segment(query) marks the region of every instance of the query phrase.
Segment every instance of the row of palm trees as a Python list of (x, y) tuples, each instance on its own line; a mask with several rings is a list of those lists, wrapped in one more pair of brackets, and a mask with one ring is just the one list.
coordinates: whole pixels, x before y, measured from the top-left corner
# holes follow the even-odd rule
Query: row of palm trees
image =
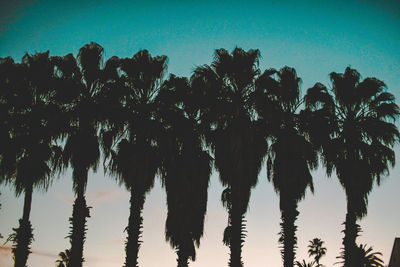
[[(325, 266), (320, 263), (321, 258), (326, 255), (327, 251), (326, 247), (324, 247), (324, 242), (319, 238), (315, 238), (309, 241), (308, 249), (308, 255), (314, 259), (313, 261), (308, 263), (303, 259), (303, 262), (298, 261), (294, 262), (296, 267), (321, 267)], [(372, 247), (367, 248), (367, 245), (360, 244), (358, 248), (358, 252), (357, 256), (359, 259), (360, 266), (369, 267), (384, 267), (383, 262), (379, 257), (383, 254), (379, 252), (374, 252)], [(59, 258), (56, 262), (56, 267), (65, 267), (68, 265), (70, 258), (70, 250), (66, 249), (58, 254)], [(343, 252), (342, 254), (336, 258), (343, 259)], [(334, 264), (342, 263), (343, 262), (338, 262)]]
[(229, 215), (222, 241), (230, 248), (229, 267), (243, 266), (241, 252), (246, 234), (245, 217), (252, 189), (256, 186), (260, 170), (266, 157), (267, 175), (280, 197), (282, 258), (284, 267), (293, 267), (295, 258), (297, 206), (309, 187), (313, 192), (312, 170), (322, 161), (329, 175), (335, 172), (347, 195), (347, 211), (344, 234), (344, 267), (356, 266), (358, 220), (367, 214), (368, 195), (376, 181), (379, 186), (382, 175), (388, 174), (389, 165), (393, 166), (395, 157), (392, 148), (400, 136), (394, 122), (400, 112), (393, 95), (385, 90), (385, 83), (375, 78), (362, 79), (357, 71), (348, 67), (344, 73), (331, 73), (331, 90), (318, 82), (303, 96), (300, 89), (301, 80), (293, 68), (269, 69), (262, 72), (259, 67), (260, 50), (243, 50), (237, 47), (230, 53), (224, 49), (216, 50), (211, 64), (197, 67), (190, 78), (170, 76), (166, 79), (167, 56), (152, 57), (146, 50), (139, 51), (130, 58), (111, 57), (103, 64), (103, 48), (94, 42), (80, 48), (76, 58), (71, 54), (64, 56), (50, 56), (48, 52), (24, 55), (20, 64), (8, 57), (0, 59), (0, 176), (2, 181), (14, 185), (16, 194), (25, 196), (23, 216), (10, 238), (14, 243), (13, 250), (15, 267), (25, 267), (33, 235), (29, 219), (33, 188), (47, 189), (54, 175), (67, 168), (72, 167), (73, 189), (75, 193), (71, 222), (69, 260), (67, 266), (82, 267), (87, 218), (91, 215), (86, 203), (85, 194), (89, 170), (96, 171), (102, 151), (106, 173), (114, 177), (130, 191), (130, 212), (127, 233), (125, 266), (138, 266), (138, 256), (143, 219), (141, 215), (146, 195), (153, 187), (155, 176), (159, 174), (167, 193), (166, 239), (176, 251), (178, 266), (188, 266), (189, 259), (194, 261), (202, 235), (207, 203), (207, 191), (213, 163), (225, 188), (220, 197)]

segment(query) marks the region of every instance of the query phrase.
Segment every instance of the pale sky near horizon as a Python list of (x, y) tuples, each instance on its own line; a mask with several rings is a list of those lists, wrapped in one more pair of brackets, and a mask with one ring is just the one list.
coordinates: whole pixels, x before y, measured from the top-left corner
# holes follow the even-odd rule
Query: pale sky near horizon
[[(317, 81), (329, 85), (329, 72), (343, 72), (348, 65), (357, 69), (364, 78), (373, 76), (383, 80), (398, 100), (400, 96), (400, 5), (394, 1), (293, 1), (198, 1), (125, 1), (117, 4), (106, 1), (61, 1), (37, 0), (2, 2), (0, 12), (0, 57), (10, 56), (19, 62), (24, 53), (49, 50), (51, 55), (77, 54), (80, 47), (94, 40), (105, 48), (105, 58), (115, 55), (122, 57), (131, 56), (140, 49), (148, 49), (152, 55), (168, 55), (168, 73), (188, 76), (196, 66), (210, 63), (215, 49), (224, 48), (230, 51), (236, 46), (246, 49), (257, 48), (261, 51), (260, 69), (288, 66), (294, 67), (302, 79), (303, 92)], [(88, 206), (92, 206), (84, 252), (85, 267), (111, 267), (122, 266), (124, 261), (124, 241), (129, 209), (129, 193), (100, 169), (96, 174), (90, 173), (87, 191)], [(327, 178), (321, 167), (314, 174), (315, 194), (308, 192), (304, 200), (299, 203), (297, 260), (311, 261), (307, 255), (308, 241), (317, 236), (324, 240), (328, 251), (320, 262), (327, 266), (333, 266), (340, 251), (346, 208), (345, 195), (335, 175)], [(69, 248), (68, 233), (73, 200), (71, 170), (66, 170), (46, 193), (34, 191), (31, 216), (35, 239), (28, 262), (29, 267), (54, 266), (59, 252)], [(262, 168), (258, 185), (253, 191), (246, 219), (248, 234), (243, 249), (243, 260), (246, 267), (281, 267), (278, 237), (280, 218), (278, 199)], [(396, 166), (379, 186), (370, 193), (368, 215), (360, 223), (363, 231), (358, 240), (383, 253), (382, 259), (388, 264), (394, 238), (400, 236), (400, 198), (400, 166)], [(165, 194), (158, 180), (147, 198), (144, 209), (143, 243), (139, 255), (140, 267), (176, 267), (176, 254), (165, 241), (164, 228), (166, 215)], [(223, 189), (218, 179), (218, 173), (214, 172), (211, 180), (204, 238), (197, 252), (197, 261), (189, 265), (195, 267), (227, 266), (229, 249), (222, 244), (222, 234), (227, 222), (227, 213), (220, 202), (220, 195)], [(22, 215), (23, 197), (15, 198), (11, 187), (0, 185), (0, 234), (7, 237)], [(0, 240), (0, 267), (12, 266), (9, 244), (3, 245), (5, 238)], [(398, 144), (395, 149), (399, 163), (400, 150)]]

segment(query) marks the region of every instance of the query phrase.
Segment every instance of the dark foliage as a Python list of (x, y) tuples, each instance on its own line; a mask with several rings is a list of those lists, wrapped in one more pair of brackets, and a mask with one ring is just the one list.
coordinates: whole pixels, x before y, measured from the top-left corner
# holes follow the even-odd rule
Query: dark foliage
[(307, 262), (303, 259), (303, 260), (302, 262), (296, 261), (295, 264), (296, 267), (312, 267), (314, 266), (314, 262), (309, 263), (305, 263)]
[(67, 249), (64, 251), (59, 253), (58, 255), (60, 258), (60, 259), (56, 261), (57, 266), (55, 267), (65, 267), (69, 264), (70, 258), (70, 251), (71, 250)]
[[(382, 256), (382, 253), (378, 252), (373, 252), (373, 248), (371, 247), (367, 248), (367, 244), (361, 244), (358, 246), (356, 246), (354, 260), (354, 266), (367, 267), (383, 267), (385, 266), (383, 260), (378, 256)], [(336, 258), (343, 260), (340, 262), (334, 263), (337, 264), (345, 264), (345, 252), (343, 248), (340, 254), (341, 255)]]
[(260, 55), (258, 50), (245, 51), (239, 48), (235, 48), (230, 55), (225, 49), (219, 49), (215, 51), (213, 62), (210, 66), (206, 65), (196, 68), (191, 78), (193, 89), (198, 95), (197, 100), (200, 106), (201, 121), (210, 127), (206, 135), (206, 140), (215, 155), (215, 166), (219, 173), (222, 184), (228, 188), (230, 197), (226, 198), (229, 215), (228, 225), (224, 235), (224, 243), (230, 246), (230, 267), (242, 266), (241, 254), (244, 234), (244, 224), (243, 217), (247, 210), (250, 197), (251, 190), (257, 183), (259, 171), (267, 149), (267, 145), (261, 124), (255, 118), (254, 101), (255, 81), (259, 74), (258, 62)]
[(125, 267), (137, 267), (143, 224), (142, 212), (146, 196), (153, 186), (156, 174), (160, 175), (167, 194), (168, 215), (165, 226), (165, 237), (177, 254), (177, 265), (183, 267), (196, 259), (196, 252), (203, 234), (212, 161), (224, 187), (221, 197), (222, 204), (228, 211), (228, 224), (224, 231), (223, 243), (230, 248), (229, 267), (243, 267), (241, 255), (246, 235), (246, 216), (252, 189), (256, 186), (263, 161), (267, 154), (267, 174), (280, 198), (281, 222), (280, 239), (284, 267), (321, 265), (319, 261), (326, 251), (320, 238), (310, 241), (309, 254), (315, 258), (314, 263), (295, 262), (298, 202), (305, 197), (306, 189), (314, 191), (311, 170), (318, 167), (318, 152), (329, 176), (335, 171), (347, 197), (347, 212), (344, 226), (343, 251), (340, 257), (345, 267), (364, 266), (383, 266), (380, 253), (355, 242), (361, 228), (356, 221), (367, 215), (368, 197), (375, 183), (380, 186), (381, 179), (396, 162), (393, 147), (399, 140), (400, 134), (394, 123), (400, 112), (393, 95), (386, 91), (386, 84), (375, 78), (362, 79), (357, 71), (348, 67), (344, 73), (330, 73), (333, 88), (329, 90), (318, 82), (302, 97), (300, 87), (301, 80), (293, 68), (285, 67), (279, 70), (268, 69), (262, 73), (259, 68), (260, 50), (245, 51), (237, 47), (230, 53), (224, 49), (217, 49), (211, 64), (197, 67), (190, 79), (171, 76), (164, 81), (167, 64), (167, 56), (152, 57), (147, 50), (141, 50), (129, 58), (110, 57), (103, 65), (103, 47), (93, 42), (83, 46), (75, 57), (71, 54), (61, 57), (50, 57), (48, 52), (24, 55), (21, 63), (15, 63), (11, 57), (0, 58), (0, 182), (13, 185), (17, 196), (24, 194), (23, 216), (8, 239), (13, 242), (12, 250), (16, 267), (26, 267), (33, 237), (30, 215), (33, 191), (37, 189), (47, 190), (55, 173), (72, 166), (73, 189), (76, 197), (73, 207), (69, 237), (72, 248), (59, 254), (58, 266), (81, 267), (84, 260), (83, 251), (87, 228), (86, 221), (91, 215), (85, 197), (89, 170), (96, 171), (100, 157), (100, 146), (104, 154), (104, 170), (113, 176), (130, 191), (130, 212), (127, 230)]
[(322, 257), (326, 255), (326, 251), (327, 249), (323, 246), (324, 242), (319, 238), (315, 238), (308, 243), (310, 243), (308, 247), (309, 248), (308, 253), (310, 257), (314, 256), (316, 267), (319, 267), (323, 265), (319, 263), (321, 258)]
[(162, 125), (157, 118), (157, 111), (156, 98), (161, 86), (166, 68), (167, 57), (163, 56), (152, 57), (147, 50), (141, 50), (130, 58), (119, 59), (114, 57), (107, 61), (104, 71), (104, 91), (103, 98), (105, 110), (104, 118), (105, 122), (102, 132), (102, 145), (105, 155), (106, 170), (111, 174), (116, 176), (121, 184), (124, 184), (131, 193), (129, 222), (126, 229), (128, 234), (125, 248), (126, 252), (125, 266), (138, 266), (138, 255), (141, 243), (140, 238), (143, 218), (141, 214), (145, 200), (146, 193), (150, 191), (153, 186), (155, 176), (161, 167), (161, 162), (159, 148), (160, 139), (163, 135)]
[(318, 161), (316, 148), (310, 141), (307, 133), (302, 126), (308, 122), (308, 117), (302, 115), (300, 109), (302, 102), (300, 90), (300, 79), (293, 68), (285, 67), (279, 71), (271, 70), (266, 70), (257, 81), (257, 100), (256, 105), (258, 113), (264, 124), (266, 130), (270, 137), (271, 143), (268, 153), (267, 166), (267, 174), (268, 180), (273, 182), (275, 190), (280, 195), (281, 223), (281, 229), (279, 241), (282, 245), (280, 250), (285, 267), (292, 267), (294, 263), (297, 239), (295, 233), (297, 229), (295, 222), (299, 214), (297, 207), (297, 203), (304, 198), (308, 186), (313, 193), (313, 183), (310, 169), (316, 168)]
[(159, 116), (164, 125), (165, 133), (161, 146), (163, 153), (163, 181), (167, 194), (168, 213), (165, 227), (166, 239), (176, 251), (178, 256), (178, 266), (188, 266), (188, 260), (196, 261), (195, 246), (199, 247), (201, 238), (203, 234), (204, 221), (207, 205), (207, 192), (211, 171), (211, 158), (207, 152), (203, 150), (203, 128), (199, 116), (199, 107), (194, 100), (195, 94), (186, 78), (178, 78), (172, 75), (161, 88), (158, 98)]
[(100, 156), (99, 143), (97, 133), (102, 113), (99, 105), (101, 96), (101, 85), (103, 52), (103, 48), (95, 42), (83, 46), (79, 51), (76, 60), (71, 53), (63, 57), (53, 57), (52, 60), (56, 68), (55, 73), (57, 78), (55, 84), (57, 89), (55, 96), (58, 106), (62, 108), (63, 112), (59, 119), (62, 124), (62, 136), (66, 138), (62, 155), (63, 159), (58, 168), (62, 169), (71, 165), (73, 172), (73, 187), (76, 197), (73, 209), (73, 214), (71, 219), (72, 227), (70, 235), (71, 251), (69, 266), (77, 267), (82, 266), (83, 258), (83, 248), (85, 237), (86, 227), (85, 229), (86, 218), (89, 217), (89, 211), (86, 205), (85, 194), (88, 171), (91, 169), (96, 171)]
[(54, 70), (48, 51), (43, 53), (37, 53), (33, 55), (25, 54), (22, 59), (22, 63), (15, 64), (11, 58), (1, 59), (1, 83), (0, 112), (3, 119), (1, 134), (3, 138), (0, 150), (0, 175), (5, 182), (14, 186), (16, 195), (25, 194), (23, 215), (19, 228), (14, 229), (15, 233), (10, 240), (14, 241), (13, 248), (15, 266), (25, 266), (30, 252), (29, 247), (33, 239), (31, 225), (29, 220), (33, 189), (37, 188), (46, 190), (50, 184), (53, 172), (60, 157), (60, 148), (56, 145), (56, 141), (60, 134), (56, 116), (60, 113), (54, 102), (54, 89), (51, 85), (54, 79)]
[(310, 135), (315, 144), (320, 146), (322, 153), (322, 159), (329, 175), (335, 170), (338, 178), (345, 191), (347, 199), (347, 210), (343, 242), (345, 262), (346, 267), (355, 266), (357, 227), (356, 221), (367, 214), (368, 195), (371, 191), (375, 182), (380, 185), (381, 177), (389, 173), (389, 166), (395, 166), (395, 156), (392, 147), (400, 138), (399, 132), (393, 122), (400, 113), (399, 107), (395, 104), (393, 95), (385, 91), (385, 83), (375, 78), (367, 78), (361, 81), (359, 72), (348, 67), (344, 73), (331, 73), (332, 88), (330, 92), (326, 87), (318, 83), (307, 91), (306, 99), (306, 105), (309, 111), (318, 112), (322, 118), (318, 121), (320, 128)]

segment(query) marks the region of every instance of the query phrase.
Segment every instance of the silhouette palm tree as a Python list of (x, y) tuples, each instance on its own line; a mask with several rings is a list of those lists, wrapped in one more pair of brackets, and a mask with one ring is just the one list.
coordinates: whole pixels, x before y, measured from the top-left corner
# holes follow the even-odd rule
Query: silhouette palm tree
[(210, 66), (206, 65), (196, 68), (191, 78), (194, 90), (199, 91), (198, 100), (201, 106), (202, 121), (210, 126), (210, 130), (206, 137), (207, 142), (211, 147), (215, 157), (215, 165), (219, 173), (222, 184), (227, 187), (223, 196), (226, 201), (225, 206), (229, 213), (228, 225), (224, 234), (224, 243), (230, 246), (230, 260), (229, 265), (233, 267), (242, 266), (241, 255), (245, 235), (245, 222), (244, 217), (248, 207), (251, 190), (257, 183), (260, 168), (267, 149), (267, 144), (261, 128), (261, 124), (255, 119), (255, 113), (253, 108), (254, 100), (254, 87), (255, 81), (259, 74), (258, 62), (260, 55), (259, 50), (250, 50), (246, 52), (240, 48), (235, 48), (231, 54), (223, 48), (215, 51), (214, 60)]
[[(16, 153), (14, 143), (11, 137), (12, 129), (14, 128), (13, 124), (15, 121), (11, 115), (13, 114), (13, 107), (12, 103), (16, 84), (17, 81), (22, 81), (21, 73), (18, 69), (14, 61), (10, 56), (5, 58), (0, 58), (0, 184), (6, 181), (6, 177), (11, 177), (15, 171)], [(3, 237), (0, 233), (0, 238), (4, 238)]]
[(19, 222), (19, 227), (13, 229), (14, 233), (10, 235), (7, 241), (11, 240), (13, 244), (12, 250), (16, 267), (25, 267), (30, 251), (30, 245), (33, 240), (32, 226), (29, 219), (31, 210), (33, 188), (46, 190), (50, 184), (54, 168), (61, 155), (61, 149), (54, 144), (60, 133), (57, 124), (58, 109), (51, 97), (53, 93), (52, 82), (54, 70), (48, 51), (43, 53), (37, 53), (33, 55), (25, 54), (20, 65), (9, 61), (8, 83), (4, 89), (11, 91), (5, 92), (9, 97), (6, 105), (10, 105), (8, 111), (12, 114), (6, 122), (8, 133), (7, 140), (11, 143), (6, 145), (2, 159), (1, 168), (7, 182), (13, 185), (17, 196), (24, 193), (24, 200), (23, 215)]
[[(371, 247), (367, 248), (366, 244), (361, 244), (358, 246), (356, 246), (355, 255), (354, 260), (355, 258), (354, 266), (367, 267), (384, 267), (384, 261), (377, 256), (382, 256), (382, 253), (378, 252), (373, 252), (373, 248)], [(345, 262), (345, 252), (343, 249), (340, 254), (341, 255), (335, 258), (342, 259), (343, 261), (335, 263), (336, 264), (344, 264)]]
[(295, 222), (299, 213), (297, 209), (297, 205), (300, 200), (304, 198), (308, 186), (313, 193), (313, 184), (310, 169), (316, 168), (318, 160), (316, 150), (303, 131), (302, 126), (307, 118), (298, 111), (302, 103), (302, 99), (300, 95), (300, 79), (293, 68), (285, 67), (278, 72), (274, 70), (266, 70), (257, 83), (257, 108), (260, 118), (264, 119), (266, 127), (271, 138), (271, 144), (268, 152), (267, 167), (268, 179), (273, 182), (275, 190), (280, 195), (280, 206), (282, 223), (279, 241), (282, 245), (282, 257), (285, 267), (293, 267), (295, 256), (295, 251), (297, 239), (295, 233), (297, 229)]
[(323, 247), (324, 241), (323, 241), (319, 238), (315, 238), (312, 240), (308, 242), (310, 243), (308, 247), (309, 248), (308, 253), (310, 257), (313, 257), (314, 255), (315, 262), (317, 265), (317, 267), (323, 266), (319, 263), (319, 262), (322, 256), (323, 257), (326, 253), (327, 248)]
[(56, 261), (57, 265), (56, 267), (64, 267), (68, 266), (70, 259), (70, 251), (71, 250), (67, 249), (64, 251), (59, 253), (58, 255), (60, 258), (60, 259)]
[(399, 140), (399, 132), (393, 122), (400, 113), (392, 94), (384, 90), (386, 84), (375, 78), (367, 78), (361, 81), (359, 72), (348, 67), (343, 74), (332, 72), (330, 76), (332, 83), (332, 88), (330, 93), (325, 86), (319, 83), (307, 91), (306, 102), (309, 110), (317, 111), (324, 115), (326, 124), (321, 124), (324, 134), (318, 134), (323, 137), (315, 138), (317, 144), (321, 145), (324, 164), (325, 164), (329, 176), (335, 168), (338, 179), (345, 191), (347, 199), (347, 213), (346, 217), (343, 243), (344, 247), (344, 260), (345, 266), (355, 266), (356, 248), (356, 238), (358, 234), (358, 228), (356, 222), (367, 214), (368, 193), (372, 191), (375, 180), (380, 186), (381, 176), (388, 173), (388, 165), (394, 166), (395, 156), (392, 148), (395, 142)]
[(303, 260), (302, 262), (296, 261), (295, 264), (296, 267), (312, 267), (314, 266), (314, 262), (309, 263), (305, 263), (307, 262), (303, 259)]
[(107, 116), (109, 125), (103, 129), (102, 137), (103, 147), (108, 163), (107, 169), (112, 175), (116, 175), (120, 182), (124, 184), (131, 194), (130, 203), (130, 213), (128, 225), (126, 229), (128, 234), (125, 250), (126, 250), (125, 266), (138, 266), (138, 254), (141, 243), (140, 239), (143, 218), (141, 214), (145, 200), (146, 193), (150, 191), (153, 186), (155, 176), (161, 165), (158, 141), (162, 132), (162, 127), (155, 117), (157, 107), (155, 100), (163, 80), (166, 69), (167, 56), (160, 56), (152, 57), (147, 50), (141, 50), (131, 58), (118, 59), (114, 57), (107, 62), (105, 70), (108, 81), (105, 87), (107, 92), (116, 108), (112, 105), (105, 109), (110, 111)]
[(367, 244), (360, 244), (357, 248), (358, 254), (360, 255), (361, 265), (358, 266), (373, 267), (383, 267), (384, 265), (384, 261), (377, 256), (382, 256), (382, 253), (378, 252), (373, 252), (373, 248), (371, 247), (367, 248)]
[(65, 168), (71, 165), (73, 172), (73, 187), (76, 197), (73, 207), (73, 212), (70, 221), (72, 225), (69, 236), (71, 245), (70, 258), (69, 266), (77, 267), (82, 266), (83, 258), (83, 250), (86, 228), (86, 220), (89, 216), (89, 208), (86, 203), (85, 194), (89, 169), (96, 171), (98, 165), (100, 154), (98, 136), (97, 134), (99, 126), (100, 118), (99, 95), (101, 95), (101, 81), (102, 71), (101, 67), (103, 58), (103, 48), (95, 42), (83, 46), (79, 51), (77, 57), (78, 63), (71, 53), (63, 57), (54, 57), (53, 60), (57, 68), (58, 83), (56, 83), (57, 91), (56, 97), (64, 110), (64, 114), (61, 118), (64, 123), (64, 135), (66, 138), (63, 154), (63, 167)]
[(195, 246), (199, 247), (201, 238), (203, 234), (204, 221), (207, 205), (207, 192), (211, 171), (211, 158), (207, 152), (203, 150), (202, 133), (203, 128), (199, 118), (199, 106), (196, 102), (196, 92), (192, 91), (187, 78), (178, 78), (173, 75), (165, 82), (158, 96), (160, 117), (164, 124), (165, 132), (162, 142), (163, 160), (163, 181), (167, 194), (168, 213), (165, 227), (166, 239), (176, 251), (178, 256), (177, 262), (179, 267), (188, 266), (188, 259), (195, 261), (196, 256)]

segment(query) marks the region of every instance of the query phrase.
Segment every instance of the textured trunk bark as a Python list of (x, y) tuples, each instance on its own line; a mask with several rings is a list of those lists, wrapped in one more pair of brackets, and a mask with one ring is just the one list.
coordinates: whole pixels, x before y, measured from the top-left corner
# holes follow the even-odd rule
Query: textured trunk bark
[(187, 267), (189, 266), (188, 259), (189, 258), (187, 254), (184, 250), (178, 249), (177, 252), (178, 257), (177, 261), (178, 265), (176, 266), (181, 267)]
[(143, 207), (145, 199), (144, 193), (140, 192), (136, 193), (131, 189), (130, 208), (130, 213), (128, 225), (127, 229), (128, 235), (125, 249), (126, 251), (125, 267), (138, 267), (138, 255), (141, 243), (139, 239), (141, 236), (142, 230), (141, 232), (143, 218), (142, 218), (141, 214)]
[(33, 191), (33, 186), (32, 184), (25, 189), (25, 194), (23, 211), (23, 215), (22, 220), (25, 221), (29, 221), (30, 214), (31, 210), (32, 197)]
[(231, 216), (230, 214), (231, 220), (231, 227), (232, 231), (230, 247), (230, 259), (229, 266), (232, 267), (242, 267), (243, 265), (241, 258), (242, 246), (243, 241), (242, 238), (242, 215), (240, 207), (240, 202), (239, 204), (236, 198), (235, 200), (235, 196), (233, 193)]
[[(281, 217), (282, 221), (281, 225), (283, 229), (283, 241), (282, 239), (283, 247), (283, 255), (284, 267), (294, 267), (295, 252), (296, 238), (295, 233), (297, 229), (295, 222), (299, 213), (297, 210), (297, 204), (293, 201), (290, 203), (282, 203), (281, 206), (282, 213)], [(281, 198), (280, 202), (286, 201)]]
[(76, 192), (77, 196), (74, 203), (73, 208), (73, 212), (72, 217), (70, 220), (72, 224), (72, 228), (70, 233), (71, 253), (70, 261), (67, 267), (81, 267), (84, 261), (83, 254), (84, 245), (86, 230), (86, 218), (90, 217), (89, 213), (89, 209), (87, 206), (84, 193), (85, 193), (85, 187), (87, 179), (87, 172), (82, 173), (83, 177), (79, 177), (82, 179), (76, 179), (77, 183), (76, 188)]
[(24, 201), (23, 214), (22, 219), (19, 220), (19, 228), (15, 229), (16, 233), (15, 242), (17, 247), (13, 248), (14, 260), (14, 267), (25, 267), (27, 262), (28, 257), (30, 253), (30, 249), (29, 245), (33, 239), (32, 229), (31, 224), (29, 220), (31, 208), (33, 188), (33, 184), (26, 186), (25, 191)]
[(345, 235), (343, 239), (344, 251), (344, 258), (345, 262), (344, 266), (347, 267), (351, 267), (355, 266), (356, 262), (355, 263), (356, 249), (356, 240), (358, 232), (357, 227), (356, 221), (356, 217), (353, 207), (352, 209), (352, 204), (351, 200), (348, 199), (347, 207), (347, 211), (345, 225), (344, 235)]

